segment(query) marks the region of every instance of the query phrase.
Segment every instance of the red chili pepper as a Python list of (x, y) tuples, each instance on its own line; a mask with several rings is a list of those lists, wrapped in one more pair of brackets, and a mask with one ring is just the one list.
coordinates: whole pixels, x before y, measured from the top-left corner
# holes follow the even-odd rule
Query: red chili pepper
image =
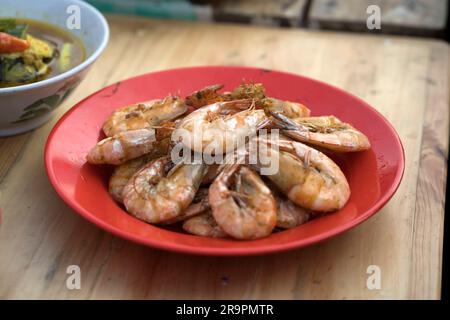
[(29, 48), (29, 42), (6, 33), (0, 32), (0, 54), (14, 53), (18, 52), (22, 52)]

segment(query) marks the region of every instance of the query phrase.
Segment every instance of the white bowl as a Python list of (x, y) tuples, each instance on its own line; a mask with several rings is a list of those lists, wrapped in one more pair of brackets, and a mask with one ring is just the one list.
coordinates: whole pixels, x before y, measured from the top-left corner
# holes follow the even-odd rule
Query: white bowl
[[(67, 30), (79, 38), (84, 44), (86, 51), (86, 60), (79, 65), (63, 73), (51, 78), (37, 82), (14, 87), (0, 88), (0, 136), (8, 136), (31, 130), (43, 124), (50, 119), (53, 110), (65, 99), (87, 74), (89, 68), (105, 49), (109, 39), (109, 28), (106, 20), (100, 12), (88, 3), (78, 0), (45, 0), (41, 1), (31, 0), (1, 0), (0, 18), (8, 17), (25, 18), (46, 22)], [(67, 28), (67, 22), (77, 22), (72, 17), (77, 13), (79, 9), (80, 29)]]

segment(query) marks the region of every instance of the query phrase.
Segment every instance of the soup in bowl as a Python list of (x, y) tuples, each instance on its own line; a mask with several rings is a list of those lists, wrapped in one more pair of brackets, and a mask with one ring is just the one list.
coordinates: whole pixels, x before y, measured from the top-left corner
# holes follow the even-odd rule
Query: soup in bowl
[(85, 76), (93, 63), (100, 55), (106, 47), (109, 36), (109, 29), (106, 21), (102, 14), (89, 4), (78, 0), (48, 0), (40, 2), (24, 0), (2, 0), (2, 8), (0, 16), (0, 136), (6, 136), (21, 133), (35, 128), (43, 124), (51, 117), (52, 113), (70, 94)]
[(71, 33), (53, 25), (38, 21), (26, 19), (4, 18), (0, 18), (0, 87), (7, 87), (16, 86), (39, 81), (53, 77), (81, 64), (86, 59), (86, 53), (82, 41)]

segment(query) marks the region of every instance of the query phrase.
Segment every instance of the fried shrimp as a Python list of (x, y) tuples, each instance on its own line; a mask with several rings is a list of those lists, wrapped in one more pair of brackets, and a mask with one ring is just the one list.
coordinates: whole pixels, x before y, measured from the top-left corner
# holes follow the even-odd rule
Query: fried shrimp
[(220, 90), (225, 86), (222, 84), (217, 84), (208, 86), (187, 96), (185, 100), (187, 105), (195, 108), (195, 109), (218, 102), (247, 99), (261, 99), (265, 98), (265, 89), (263, 85), (261, 84), (248, 83), (250, 84), (243, 83), (232, 90), (232, 92), (219, 93), (218, 91)]
[(277, 222), (276, 226), (279, 228), (288, 229), (296, 227), (305, 223), (309, 221), (311, 216), (312, 216), (311, 211), (296, 205), (290, 200), (283, 197), (276, 197), (278, 207), (277, 208)]
[(337, 118), (333, 116), (313, 117), (292, 119), (280, 113), (270, 112), (274, 118), (273, 125), (278, 128), (287, 136), (295, 140), (325, 148), (335, 152), (354, 152), (366, 150), (370, 148), (370, 143), (367, 137), (349, 124), (341, 121)]
[(278, 188), (273, 182), (268, 179), (263, 177), (263, 179), (266, 184), (272, 192), (277, 203), (277, 221), (276, 228), (285, 229), (290, 229), (306, 223), (313, 217), (314, 212), (301, 207), (295, 204), (287, 198), (280, 192)]
[(182, 164), (174, 166), (169, 156), (166, 156), (155, 160), (146, 165), (133, 176), (123, 190), (123, 202), (128, 212), (139, 219), (155, 224), (166, 223), (180, 216), (186, 210), (193, 200), (205, 173), (207, 166), (203, 164)]
[(270, 234), (274, 228), (276, 224), (277, 209), (275, 200), (271, 192), (259, 176), (259, 175), (247, 167), (236, 164), (226, 165), (209, 189), (209, 200), (212, 210), (213, 216), (221, 228), (229, 235), (237, 239), (256, 239), (264, 237)]
[(160, 146), (159, 142), (170, 137), (176, 122), (167, 122), (159, 127), (133, 130), (121, 132), (111, 137), (106, 138), (99, 142), (97, 144), (87, 155), (87, 161), (92, 164), (103, 164), (120, 165), (130, 160), (154, 151)]
[(279, 170), (274, 174), (267, 176), (279, 189), (282, 193), (290, 199), (295, 204), (310, 210), (324, 212), (334, 211), (342, 208), (346, 203), (350, 195), (350, 189), (347, 180), (339, 167), (329, 158), (324, 154), (319, 151), (307, 146), (302, 143), (285, 139), (279, 139), (276, 143), (271, 140), (257, 138), (259, 143), (265, 143), (271, 145), (275, 145), (280, 150), (270, 149), (271, 157), (277, 157), (279, 161)]
[(209, 105), (196, 110), (188, 115), (179, 122), (173, 136), (175, 140), (179, 141), (190, 149), (203, 154), (222, 154), (234, 149), (244, 142), (246, 138), (257, 134), (257, 130), (265, 126), (269, 121), (263, 110), (256, 110), (252, 108), (253, 104), (252, 100), (247, 99), (225, 102), (220, 102)]
[(87, 161), (92, 164), (108, 164), (119, 165), (145, 154), (151, 152), (151, 150), (155, 148), (156, 142), (156, 134), (154, 129), (140, 129), (138, 130), (134, 130), (122, 132), (112, 137), (109, 137), (97, 143), (97, 145), (87, 154)]
[(155, 148), (149, 153), (135, 159), (129, 161), (115, 168), (110, 178), (109, 183), (109, 192), (112, 196), (117, 202), (122, 203), (123, 199), (122, 193), (125, 186), (133, 175), (138, 171), (146, 164), (151, 161), (164, 155), (168, 152), (170, 144), (170, 140), (168, 138), (157, 142)]
[(109, 137), (111, 137), (125, 131), (149, 128), (160, 125), (167, 121), (173, 120), (184, 114), (187, 110), (187, 107), (182, 99), (174, 96), (169, 96), (162, 100), (153, 100), (146, 102), (130, 105), (115, 111), (111, 115), (103, 125), (103, 132)]
[(212, 217), (211, 210), (207, 212), (202, 214), (191, 218), (185, 221), (184, 222), (182, 227), (188, 233), (200, 236), (215, 238), (224, 238), (228, 236), (221, 228), (217, 223), (213, 216)]

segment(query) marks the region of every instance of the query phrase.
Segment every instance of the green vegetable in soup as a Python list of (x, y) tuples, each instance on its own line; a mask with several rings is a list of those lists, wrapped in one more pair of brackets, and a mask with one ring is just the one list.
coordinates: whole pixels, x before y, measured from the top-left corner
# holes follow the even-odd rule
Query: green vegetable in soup
[(8, 33), (8, 31), (16, 26), (16, 21), (13, 19), (1, 19), (0, 22), (0, 32), (4, 32)]
[(4, 19), (0, 20), (0, 32), (8, 33), (9, 34), (19, 38), (25, 39), (28, 28), (28, 24), (23, 23), (21, 24), (16, 24), (16, 21), (13, 19)]

